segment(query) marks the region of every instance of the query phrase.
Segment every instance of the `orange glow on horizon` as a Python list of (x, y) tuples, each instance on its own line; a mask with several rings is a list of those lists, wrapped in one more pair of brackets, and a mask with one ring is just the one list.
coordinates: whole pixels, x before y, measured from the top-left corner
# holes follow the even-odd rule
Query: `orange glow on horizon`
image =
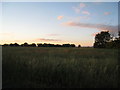
[(73, 43), (72, 41), (72, 43), (68, 41), (58, 41), (54, 42), (46, 41), (47, 42), (41, 41), (41, 42), (29, 40), (12, 40), (14, 41), (10, 40), (2, 40), (1, 39), (0, 44), (4, 45), (2, 44), (6, 44), (15, 43), (22, 44), (26, 42), (29, 44), (35, 43), (36, 44), (40, 43), (44, 44), (45, 43), (50, 44), (48, 43), (53, 44), (61, 44), (59, 45), (65, 44), (69, 44), (67, 43), (71, 44), (75, 44), (77, 47), (78, 45), (85, 46), (93, 46), (93, 41), (85, 41), (75, 42)]

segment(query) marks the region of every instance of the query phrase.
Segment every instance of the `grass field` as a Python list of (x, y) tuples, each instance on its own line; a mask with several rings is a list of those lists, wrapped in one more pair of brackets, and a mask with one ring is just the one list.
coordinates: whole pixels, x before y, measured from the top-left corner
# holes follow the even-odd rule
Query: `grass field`
[(96, 88), (101, 87), (114, 88), (118, 87), (118, 64), (117, 53), (117, 49), (104, 49), (84, 48), (61, 48), (33, 47), (3, 47), (3, 62), (2, 60), (3, 70), (2, 74), (3, 76), (3, 88), (41, 88), (62, 87), (64, 88), (68, 87), (73, 88), (71, 87), (82, 88)]

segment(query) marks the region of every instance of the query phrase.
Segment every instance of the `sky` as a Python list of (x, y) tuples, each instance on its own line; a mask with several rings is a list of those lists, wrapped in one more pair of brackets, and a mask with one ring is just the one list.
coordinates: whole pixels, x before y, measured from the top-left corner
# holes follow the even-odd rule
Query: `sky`
[(2, 28), (0, 34), (0, 44), (9, 43), (13, 43), (17, 42), (17, 43), (21, 44), (25, 42), (32, 43), (45, 43), (62, 44), (67, 43), (84, 46), (92, 46), (94, 42), (95, 35), (100, 32), (105, 30), (109, 30), (112, 35), (115, 35), (117, 31), (118, 21), (118, 3), (116, 2), (1, 2), (0, 4), (1, 8), (0, 12), (2, 12)]

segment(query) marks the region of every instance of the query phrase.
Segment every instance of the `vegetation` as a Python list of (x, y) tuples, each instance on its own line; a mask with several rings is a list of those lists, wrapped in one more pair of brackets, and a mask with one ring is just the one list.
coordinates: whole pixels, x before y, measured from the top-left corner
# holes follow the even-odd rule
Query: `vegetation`
[[(103, 31), (99, 33), (95, 36), (95, 39), (94, 48), (120, 48), (120, 32), (119, 30), (118, 37), (112, 37), (110, 33), (108, 32), (110, 31)], [(113, 39), (114, 38), (116, 39)]]
[[(118, 33), (118, 37), (112, 37), (112, 35), (108, 32), (110, 31), (101, 31), (100, 33), (96, 34), (95, 39), (95, 41), (93, 47), (96, 48), (120, 48), (120, 30)], [(5, 44), (1, 46), (7, 46), (16, 47), (20, 46), (18, 47), (76, 47), (75, 44), (68, 44), (70, 43), (66, 44), (61, 44), (63, 45), (57, 44), (51, 44), (43, 43), (45, 44), (39, 43), (36, 45), (35, 43), (29, 44), (26, 42), (25, 43), (20, 45), (16, 43), (12, 44), (13, 43), (9, 44)], [(78, 45), (78, 47), (81, 47), (81, 45)]]
[(71, 87), (86, 88), (100, 88), (106, 87), (109, 88), (114, 88), (118, 87), (118, 68), (119, 68), (117, 60), (117, 49), (106, 49), (86, 48), (65, 48), (59, 47), (61, 48), (41, 47), (3, 47), (3, 61), (2, 59), (3, 71), (2, 73), (3, 77), (3, 89), (6, 88), (40, 88), (63, 87), (67, 88), (68, 87), (73, 88)]
[[(1, 46), (4, 46), (2, 50), (3, 52), (3, 58), (2, 62), (3, 68), (2, 66), (3, 72), (3, 88), (42, 88), (61, 87), (70, 88), (74, 87), (83, 88), (87, 87), (88, 88), (99, 88), (105, 87), (110, 88), (114, 88), (118, 87), (118, 67), (119, 69), (118, 61), (119, 55), (118, 57), (118, 52), (117, 48), (120, 48), (120, 33), (119, 31), (118, 37), (112, 37), (109, 32), (110, 31), (103, 32), (105, 31), (102, 31), (95, 36), (95, 39), (94, 48), (78, 48), (82, 46), (80, 45), (79, 44), (77, 49), (74, 44), (65, 44), (61, 45), (57, 44), (48, 44), (46, 43), (42, 44), (40, 43), (36, 45), (35, 43), (29, 44), (25, 42), (25, 43), (20, 45), (16, 43), (12, 44), (5, 44)], [(72, 47), (70, 48), (67, 47)], [(100, 49), (97, 48), (102, 48)]]
[[(41, 47), (75, 47), (75, 44), (66, 44), (60, 45), (58, 44), (54, 45), (56, 44), (51, 44), (43, 43), (45, 44), (39, 43), (36, 45), (35, 43), (29, 44), (26, 42), (25, 43), (20, 45), (16, 43), (12, 44), (13, 43), (9, 44), (5, 44), (1, 46), (6, 46), (19, 47), (17, 46), (26, 47), (38, 47), (36, 46)], [(80, 46), (79, 45), (79, 47), (80, 47)]]

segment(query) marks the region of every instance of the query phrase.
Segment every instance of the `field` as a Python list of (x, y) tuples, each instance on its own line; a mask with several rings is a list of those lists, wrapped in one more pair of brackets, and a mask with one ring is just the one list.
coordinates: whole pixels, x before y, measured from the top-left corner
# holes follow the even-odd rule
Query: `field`
[(35, 47), (3, 47), (2, 57), (3, 59), (2, 63), (3, 67), (3, 73), (2, 71), (3, 79), (3, 88), (57, 88), (61, 87), (64, 88), (70, 88), (74, 87), (79, 88), (100, 88), (106, 87), (109, 88), (114, 88), (118, 87), (118, 68), (117, 49), (104, 49), (84, 48), (65, 48)]

